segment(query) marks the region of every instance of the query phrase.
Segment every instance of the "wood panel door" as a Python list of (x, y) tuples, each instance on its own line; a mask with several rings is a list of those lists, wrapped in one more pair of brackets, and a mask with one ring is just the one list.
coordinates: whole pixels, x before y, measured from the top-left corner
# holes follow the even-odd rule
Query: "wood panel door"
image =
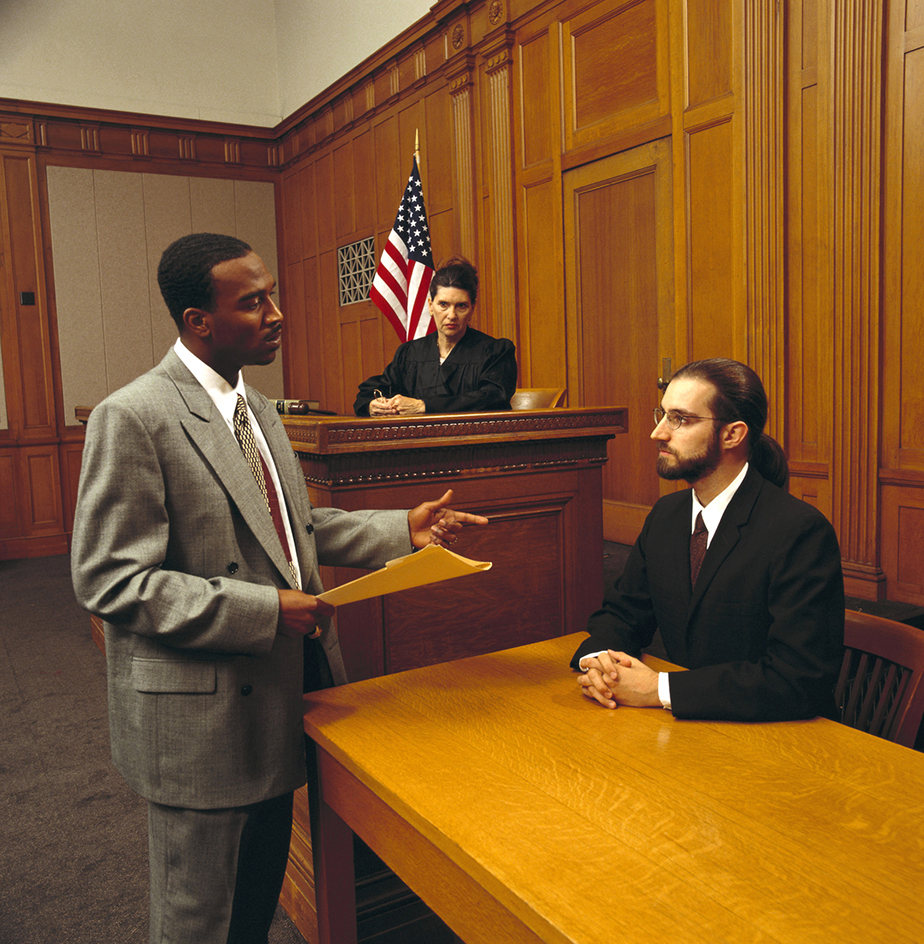
[(568, 355), (568, 387), (570, 405), (621, 405), (629, 408), (628, 433), (610, 442), (603, 486), (604, 537), (608, 540), (633, 544), (649, 509), (662, 492), (655, 470), (655, 449), (649, 437), (653, 426), (651, 410), (660, 403), (659, 381), (666, 358), (679, 367), (674, 351), (671, 156), (669, 139), (662, 139), (569, 171), (563, 177)]

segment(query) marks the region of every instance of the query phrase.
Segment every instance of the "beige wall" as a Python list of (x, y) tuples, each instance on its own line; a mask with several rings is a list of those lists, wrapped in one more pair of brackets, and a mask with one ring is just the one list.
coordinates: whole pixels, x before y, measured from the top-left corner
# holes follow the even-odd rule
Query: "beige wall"
[[(47, 168), (47, 177), (64, 414), (72, 424), (75, 406), (92, 406), (159, 362), (178, 334), (156, 287), (156, 270), (162, 250), (174, 239), (189, 232), (212, 231), (233, 234), (251, 244), (273, 272), (277, 271), (273, 183), (134, 173), (55, 166)], [(282, 360), (278, 359), (272, 366), (247, 370), (246, 379), (269, 397), (283, 397)]]
[(431, 5), (427, 0), (197, 0), (160, 0), (155, 4), (115, 0), (30, 0), (0, 3), (0, 35), (4, 40), (0, 59), (0, 97), (269, 127), (278, 123), (424, 15)]

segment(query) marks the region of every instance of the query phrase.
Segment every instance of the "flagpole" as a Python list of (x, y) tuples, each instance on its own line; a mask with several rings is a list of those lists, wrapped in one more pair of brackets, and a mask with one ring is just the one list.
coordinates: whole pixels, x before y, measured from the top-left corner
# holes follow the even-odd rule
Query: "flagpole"
[[(420, 161), (419, 138), (419, 129), (415, 129), (415, 146), (414, 157), (417, 164), (418, 170), (418, 175), (420, 175)], [(422, 183), (422, 176), (421, 181)]]

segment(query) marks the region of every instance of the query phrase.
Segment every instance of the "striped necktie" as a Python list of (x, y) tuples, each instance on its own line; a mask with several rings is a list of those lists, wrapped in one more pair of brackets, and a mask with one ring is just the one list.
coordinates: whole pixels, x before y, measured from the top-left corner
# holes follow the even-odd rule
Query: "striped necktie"
[(276, 490), (264, 460), (257, 447), (244, 398), (238, 393), (233, 419), (234, 431), (244, 455), (259, 486), (274, 524), (277, 535), (288, 562), (295, 586), (300, 588), (300, 582), (290, 552)]

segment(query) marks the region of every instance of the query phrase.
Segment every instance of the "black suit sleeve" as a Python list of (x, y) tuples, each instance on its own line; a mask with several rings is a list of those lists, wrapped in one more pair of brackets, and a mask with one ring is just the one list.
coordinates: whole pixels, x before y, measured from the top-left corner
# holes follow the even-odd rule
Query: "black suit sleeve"
[(577, 648), (570, 665), (578, 670), (580, 660), (585, 654), (610, 649), (625, 652), (639, 658), (643, 649), (651, 643), (657, 624), (648, 583), (645, 547), (651, 517), (649, 516), (638, 539), (631, 550), (622, 574), (607, 590), (601, 608), (593, 613), (589, 619), (587, 629), (591, 636)]

